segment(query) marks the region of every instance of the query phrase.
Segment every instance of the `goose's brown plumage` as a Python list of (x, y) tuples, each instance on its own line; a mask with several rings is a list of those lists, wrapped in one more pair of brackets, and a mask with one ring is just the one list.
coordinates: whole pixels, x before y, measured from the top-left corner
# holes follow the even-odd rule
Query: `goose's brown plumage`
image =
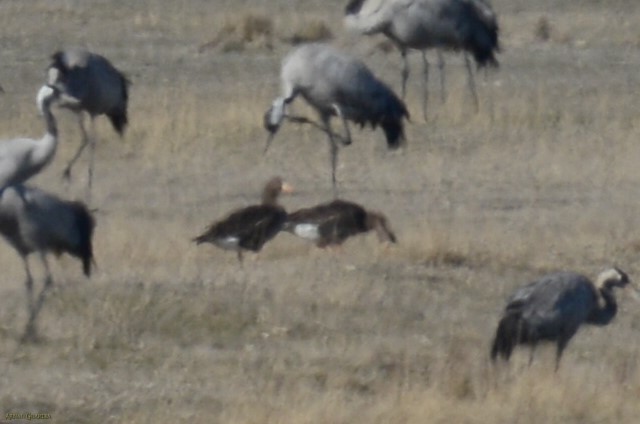
[(288, 215), (284, 230), (306, 239), (313, 240), (318, 247), (325, 247), (331, 245), (340, 245), (349, 237), (372, 230), (376, 231), (380, 240), (396, 243), (396, 236), (389, 227), (386, 217), (382, 213), (368, 211), (360, 205), (352, 202), (339, 199), (309, 208), (301, 209)]
[(247, 250), (257, 252), (281, 230), (286, 221), (287, 214), (284, 208), (277, 204), (277, 200), (281, 192), (290, 192), (291, 188), (288, 184), (283, 182), (281, 178), (275, 177), (266, 184), (262, 196), (262, 203), (235, 210), (225, 218), (210, 225), (208, 229), (201, 235), (193, 239), (197, 244), (207, 242), (228, 250), (236, 250), (239, 261), (242, 261), (242, 251)]

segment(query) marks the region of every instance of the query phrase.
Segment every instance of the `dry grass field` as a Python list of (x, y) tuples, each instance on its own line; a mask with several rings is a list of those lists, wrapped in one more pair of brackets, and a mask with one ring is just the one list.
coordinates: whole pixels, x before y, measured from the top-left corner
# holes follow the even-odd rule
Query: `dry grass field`
[[(343, 1), (67, 0), (0, 1), (0, 85), (0, 138), (43, 133), (34, 103), (50, 53), (63, 46), (85, 46), (108, 57), (131, 78), (130, 127), (121, 141), (103, 118), (97, 121), (98, 143), (92, 207), (96, 208), (96, 273), (85, 281), (79, 262), (66, 257), (51, 261), (56, 284), (39, 318), (40, 344), (18, 344), (26, 319), (24, 272), (18, 255), (0, 242), (0, 421), (7, 413), (48, 412), (55, 423), (637, 423), (640, 415), (640, 304), (620, 296), (619, 316), (605, 328), (583, 328), (569, 346), (558, 374), (553, 373), (553, 348), (541, 348), (531, 368), (526, 350), (518, 351), (509, 366), (492, 367), (487, 351), (501, 310), (512, 289), (545, 272), (568, 268), (591, 276), (615, 264), (640, 283), (640, 95), (640, 10), (636, 0), (493, 1), (502, 29), (501, 69), (477, 75), (480, 112), (473, 112), (461, 55), (447, 54), (447, 100), (440, 103), (437, 67), (433, 67), (428, 122), (421, 118), (420, 57), (413, 53), (407, 105), (413, 117), (407, 125), (407, 149), (388, 154), (381, 131), (353, 129), (354, 144), (340, 152), (338, 175), (340, 195), (387, 214), (400, 242), (385, 249), (372, 234), (348, 241), (339, 253), (324, 251), (284, 233), (240, 267), (233, 253), (191, 243), (190, 239), (232, 209), (257, 201), (265, 179), (280, 174), (298, 190), (281, 201), (290, 210), (331, 198), (327, 142), (319, 131), (290, 124), (283, 127), (266, 156), (262, 114), (279, 92), (279, 61), (297, 40), (325, 39), (360, 57), (397, 91), (400, 83), (400, 54), (379, 48), (380, 39), (349, 35), (342, 26)], [(55, 109), (62, 137), (54, 163), (31, 183), (67, 198), (84, 198), (87, 158), (81, 158), (68, 185), (60, 174), (81, 139), (74, 117), (68, 111)], [(32, 258), (37, 277), (43, 274), (36, 257)], [(309, 111), (299, 99), (293, 109)]]

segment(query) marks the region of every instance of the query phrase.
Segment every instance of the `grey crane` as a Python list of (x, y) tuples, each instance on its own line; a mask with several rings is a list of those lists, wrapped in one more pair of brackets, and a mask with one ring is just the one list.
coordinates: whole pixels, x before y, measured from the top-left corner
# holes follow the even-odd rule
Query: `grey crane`
[[(66, 167), (64, 173), (65, 178), (70, 178), (72, 167), (86, 147), (90, 144), (90, 152), (88, 176), (88, 190), (90, 195), (92, 185), (95, 147), (95, 126), (94, 119), (100, 115), (106, 115), (117, 133), (122, 136), (128, 123), (128, 117), (127, 112), (130, 82), (123, 73), (113, 66), (109, 60), (102, 56), (83, 49), (68, 49), (54, 53), (51, 57), (51, 62), (46, 71), (47, 84), (57, 88), (61, 93), (59, 105), (72, 111), (76, 114), (82, 135), (82, 143)], [(90, 116), (91, 124), (91, 135), (87, 133), (84, 123), (83, 111)]]
[(510, 298), (499, 322), (491, 350), (491, 358), (495, 361), (498, 356), (508, 360), (517, 344), (531, 345), (530, 362), (531, 364), (536, 347), (540, 341), (554, 341), (557, 347), (556, 354), (556, 370), (558, 369), (564, 349), (582, 324), (601, 326), (609, 324), (617, 313), (617, 303), (612, 289), (626, 287), (633, 291), (628, 275), (616, 267), (600, 273), (595, 284), (583, 275), (572, 272), (552, 273), (526, 285), (515, 292)]
[(345, 26), (366, 35), (383, 34), (391, 40), (400, 50), (403, 59), (402, 78), (402, 97), (405, 97), (409, 68), (407, 57), (408, 49), (421, 50), (424, 69), (423, 96), (423, 113), (426, 120), (429, 64), (426, 55), (426, 50), (432, 48), (438, 49), (440, 62), (441, 82), (444, 98), (444, 63), (440, 49), (463, 51), (468, 75), (468, 82), (476, 110), (478, 110), (478, 100), (470, 62), (467, 52), (472, 54), (478, 67), (491, 66), (499, 66), (494, 54), (499, 51), (499, 30), (495, 13), (485, 0), (350, 0), (345, 9)]
[[(265, 153), (285, 117), (295, 122), (309, 123), (319, 128), (328, 135), (334, 196), (337, 196), (336, 179), (336, 167), (338, 151), (337, 138), (344, 145), (351, 145), (351, 137), (347, 119), (362, 126), (369, 124), (374, 128), (380, 125), (385, 133), (388, 149), (396, 149), (401, 146), (404, 140), (403, 117), (408, 119), (409, 115), (404, 104), (385, 83), (376, 78), (364, 63), (325, 44), (313, 43), (300, 46), (284, 58), (281, 71), (282, 96), (277, 98), (264, 115), (264, 124), (269, 133), (265, 149)], [(304, 117), (286, 116), (286, 108), (299, 94), (319, 113), (321, 125)], [(337, 116), (341, 119), (345, 133), (345, 137), (332, 133), (330, 122), (331, 116)]]
[(39, 139), (19, 138), (0, 141), (0, 190), (8, 186), (24, 182), (38, 173), (51, 162), (56, 150), (58, 139), (58, 133), (55, 119), (51, 111), (51, 105), (58, 97), (57, 89), (44, 85), (39, 91), (37, 97), (37, 103), (40, 113), (44, 116), (46, 131), (43, 137)]
[[(48, 253), (60, 254), (67, 253), (81, 260), (84, 274), (90, 277), (93, 260), (92, 238), (95, 225), (95, 221), (91, 213), (83, 203), (75, 201), (67, 201), (37, 188), (24, 185), (15, 185), (4, 188), (0, 194), (0, 233), (22, 258), (26, 275), (26, 286), (29, 317), (22, 340), (29, 340), (36, 336), (35, 326), (36, 318), (44, 302), (47, 292), (53, 284), (53, 280), (46, 257)], [(33, 296), (33, 280), (28, 261), (28, 256), (33, 253), (37, 253), (44, 267), (45, 273), (44, 286), (35, 303)]]

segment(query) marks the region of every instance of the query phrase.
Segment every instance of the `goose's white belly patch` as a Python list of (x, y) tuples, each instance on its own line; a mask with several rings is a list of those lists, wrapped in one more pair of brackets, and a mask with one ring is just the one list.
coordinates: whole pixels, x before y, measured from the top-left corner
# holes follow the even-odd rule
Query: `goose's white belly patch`
[(225, 237), (227, 238), (223, 238), (217, 239), (215, 244), (224, 249), (233, 250), (237, 249), (239, 242), (239, 238), (237, 237)]
[(318, 226), (314, 224), (297, 224), (294, 229), (294, 233), (299, 237), (311, 240), (315, 240), (319, 238)]

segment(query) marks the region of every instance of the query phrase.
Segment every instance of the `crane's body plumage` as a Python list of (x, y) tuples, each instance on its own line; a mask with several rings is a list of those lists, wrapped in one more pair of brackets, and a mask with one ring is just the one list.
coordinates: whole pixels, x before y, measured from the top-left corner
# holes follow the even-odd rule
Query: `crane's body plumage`
[(364, 63), (326, 44), (313, 43), (298, 47), (284, 58), (281, 72), (282, 96), (275, 100), (272, 106), (265, 114), (265, 126), (270, 133), (267, 143), (267, 149), (286, 114), (286, 106), (300, 95), (319, 113), (322, 123), (321, 129), (328, 134), (331, 152), (332, 180), (335, 194), (336, 189), (335, 174), (338, 147), (336, 143), (335, 136), (330, 127), (330, 118), (337, 115), (342, 121), (346, 135), (341, 141), (346, 145), (351, 143), (350, 133), (347, 121), (351, 121), (363, 126), (367, 124), (374, 128), (380, 125), (385, 133), (388, 148), (397, 149), (404, 140), (403, 118), (408, 118), (408, 113), (404, 104), (385, 83), (376, 78)]
[[(37, 188), (24, 185), (13, 185), (0, 191), (0, 235), (13, 247), (23, 260), (26, 276), (27, 297), (30, 316), (25, 332), (25, 337), (33, 337), (35, 330), (35, 319), (43, 303), (45, 294), (53, 283), (46, 257), (48, 253), (60, 254), (67, 253), (81, 260), (83, 273), (90, 277), (93, 258), (92, 238), (95, 225), (95, 220), (85, 205), (81, 202), (67, 201)], [(33, 282), (27, 257), (33, 253), (38, 253), (46, 271), (44, 287), (36, 303), (33, 302)]]
[(0, 141), (0, 190), (8, 186), (22, 183), (37, 174), (50, 163), (54, 156), (57, 148), (58, 136), (56, 122), (51, 110), (51, 104), (57, 97), (57, 92), (49, 87), (44, 86), (40, 91), (37, 100), (39, 109), (44, 116), (47, 131), (41, 139), (20, 138)]
[(346, 119), (361, 125), (369, 124), (374, 128), (379, 125), (399, 124), (387, 139), (389, 147), (396, 147), (402, 140), (402, 118), (406, 116), (406, 110), (402, 101), (398, 99), (388, 86), (376, 78), (363, 63), (329, 46), (320, 44), (310, 44), (293, 51), (284, 61), (281, 74), (284, 98), (288, 98), (298, 93), (323, 116), (336, 116), (336, 110), (334, 104), (338, 106)]
[[(364, 35), (383, 34), (391, 40), (400, 50), (403, 58), (402, 85), (402, 94), (404, 98), (409, 71), (406, 55), (409, 49), (422, 50), (425, 69), (425, 90), (422, 107), (426, 110), (428, 63), (423, 51), (433, 48), (457, 51), (461, 50), (472, 54), (478, 66), (498, 66), (495, 54), (499, 49), (497, 18), (490, 6), (482, 0), (352, 0), (345, 9), (345, 26)], [(476, 104), (477, 99), (468, 60), (465, 55), (470, 85)], [(444, 65), (441, 61), (441, 72)]]
[(105, 114), (110, 120), (115, 130), (122, 136), (128, 122), (127, 110), (128, 102), (128, 87), (130, 83), (125, 76), (104, 57), (82, 49), (69, 49), (64, 51), (58, 51), (52, 55), (52, 61), (47, 70), (47, 83), (59, 89), (65, 95), (61, 98), (60, 106), (78, 112), (84, 111), (93, 117)]
[(629, 284), (628, 276), (620, 270), (614, 268), (601, 273), (595, 285), (583, 275), (572, 272), (560, 272), (547, 275), (517, 290), (509, 299), (497, 329), (491, 352), (492, 359), (496, 359), (499, 355), (508, 360), (516, 344), (527, 344), (532, 346), (532, 353), (539, 341), (553, 341), (557, 343), (556, 364), (557, 369), (564, 349), (569, 341), (576, 333), (582, 324), (607, 325), (617, 314), (617, 304), (612, 292), (614, 287), (623, 287)]
[[(93, 161), (95, 145), (95, 132), (93, 121), (98, 115), (106, 115), (117, 133), (122, 136), (128, 123), (129, 81), (123, 73), (113, 66), (109, 60), (102, 56), (83, 49), (67, 49), (53, 54), (46, 72), (47, 84), (61, 91), (60, 106), (71, 110), (77, 114), (82, 137), (82, 143), (65, 169), (65, 176), (70, 177), (71, 168), (86, 146), (90, 144), (90, 155), (88, 187), (90, 192), (93, 178)], [(89, 137), (84, 125), (83, 112), (88, 113), (91, 119), (92, 133)]]

